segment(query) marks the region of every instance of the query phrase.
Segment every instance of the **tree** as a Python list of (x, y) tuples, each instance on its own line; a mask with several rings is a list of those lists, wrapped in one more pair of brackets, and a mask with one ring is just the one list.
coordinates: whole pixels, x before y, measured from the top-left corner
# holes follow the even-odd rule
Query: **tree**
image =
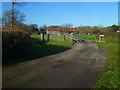
[[(15, 14), (14, 15), (14, 21), (13, 19), (14, 23), (12, 24), (16, 25), (20, 23), (24, 23), (22, 22), (25, 21), (25, 15), (19, 11), (18, 10), (14, 10)], [(2, 25), (3, 27), (8, 25), (8, 23), (9, 25), (11, 21), (10, 16), (10, 12), (12, 11), (5, 11), (3, 15), (2, 21)]]
[(68, 23), (61, 25), (62, 27), (73, 28), (73, 24), (66, 24)]
[(95, 34), (100, 32), (100, 30), (98, 29), (94, 30), (92, 30), (92, 33)]
[(31, 25), (26, 25), (26, 32), (27, 30), (30, 34), (31, 33), (35, 31), (38, 31), (38, 25), (36, 24), (29, 24)]
[(47, 31), (47, 26), (45, 25), (39, 27), (40, 32), (44, 32), (43, 33)]
[(9, 22), (10, 24), (10, 11), (5, 11), (2, 18), (2, 25), (3, 27), (8, 25)]
[(42, 26), (44, 32), (46, 32), (47, 28), (47, 26), (45, 25)]
[[(25, 15), (19, 11), (18, 10), (14, 10), (15, 14), (14, 12), (14, 19), (12, 23), (13, 24), (15, 25), (13, 27), (12, 25), (12, 29), (16, 27), (21, 27), (22, 24), (23, 26), (23, 21), (25, 21)], [(3, 28), (9, 27), (10, 28), (11, 28), (11, 23), (10, 12), (12, 11), (5, 11), (2, 18), (2, 24)]]
[(119, 28), (120, 27), (116, 25), (112, 25), (111, 27), (113, 32), (116, 32)]
[[(40, 32), (40, 33), (37, 34), (40, 34), (41, 33), (41, 41), (44, 41), (45, 40), (44, 35), (45, 34), (47, 30), (47, 26), (45, 25), (44, 25), (39, 28)], [(49, 40), (49, 34), (48, 36), (48, 42)]]
[(21, 6), (22, 4), (21, 3), (17, 3), (16, 0), (12, 0), (12, 6), (10, 14), (11, 16), (10, 15), (10, 20), (11, 30), (13, 30), (13, 26), (15, 23), (15, 7), (14, 9), (15, 5), (17, 5)]
[(60, 30), (61, 34), (68, 33), (68, 31), (66, 27), (60, 27)]

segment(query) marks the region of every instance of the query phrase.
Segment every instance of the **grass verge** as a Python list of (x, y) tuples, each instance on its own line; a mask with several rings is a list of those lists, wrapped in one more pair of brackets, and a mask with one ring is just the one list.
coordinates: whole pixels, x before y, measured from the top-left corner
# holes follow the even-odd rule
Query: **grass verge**
[[(108, 57), (107, 62), (107, 66), (108, 70), (102, 75), (96, 84), (96, 85), (93, 86), (93, 88), (120, 88), (120, 83), (119, 79), (120, 73), (119, 74), (120, 69), (119, 64), (119, 60), (118, 56), (120, 53), (118, 49), (118, 48), (120, 45), (119, 43), (107, 43), (103, 42), (105, 43), (101, 42), (103, 43), (97, 43), (100, 47), (104, 48), (108, 53), (109, 54)], [(93, 41), (94, 43), (95, 41), (95, 37), (97, 36), (93, 35), (74, 35), (74, 37), (77, 37)]]
[(103, 74), (102, 76), (93, 88), (119, 88), (120, 84), (118, 76), (119, 76), (118, 70), (119, 72), (120, 68), (119, 66), (118, 68), (118, 48), (119, 44), (117, 43), (97, 43), (100, 47), (104, 48), (108, 53), (109, 54), (107, 62), (108, 71)]

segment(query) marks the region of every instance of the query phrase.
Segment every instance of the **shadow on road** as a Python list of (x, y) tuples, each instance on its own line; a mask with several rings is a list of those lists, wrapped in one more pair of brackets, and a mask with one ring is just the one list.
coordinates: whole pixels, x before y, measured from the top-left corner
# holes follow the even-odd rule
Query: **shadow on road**
[[(30, 61), (17, 64), (11, 66), (7, 66), (3, 68), (3, 88), (46, 88), (91, 88), (98, 80), (105, 70), (106, 60), (106, 52), (104, 52), (104, 50), (98, 47), (97, 44), (87, 41), (87, 43), (76, 43), (68, 50), (67, 48), (65, 52), (59, 51), (63, 53), (55, 52), (59, 54), (51, 53), (52, 54), (56, 54), (46, 57), (44, 57), (40, 54), (37, 54), (44, 58), (39, 58), (35, 60)], [(46, 47), (54, 48), (54, 50), (59, 47), (57, 46), (51, 45), (47, 45), (47, 44), (45, 41), (43, 45)], [(42, 52), (43, 47), (39, 50), (42, 50), (37, 52)], [(45, 54), (48, 55), (50, 55), (50, 53)], [(34, 58), (35, 58), (38, 56), (36, 55)], [(46, 51), (49, 50), (48, 48)]]
[(47, 41), (43, 42), (40, 41), (40, 39), (34, 38), (32, 38), (32, 43), (33, 47), (31, 52), (28, 53), (23, 56), (16, 57), (10, 60), (6, 60), (8, 61), (10, 61), (2, 65), (4, 66), (18, 63), (28, 61), (39, 58), (51, 55), (57, 54), (65, 51), (70, 49), (70, 47), (66, 47), (61, 45), (49, 45), (48, 46)]

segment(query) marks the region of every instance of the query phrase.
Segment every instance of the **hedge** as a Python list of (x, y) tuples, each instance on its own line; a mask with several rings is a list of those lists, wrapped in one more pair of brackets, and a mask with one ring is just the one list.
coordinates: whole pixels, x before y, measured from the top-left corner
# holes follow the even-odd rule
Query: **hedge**
[(119, 37), (119, 33), (117, 32), (108, 32), (106, 33), (105, 34), (105, 40), (106, 42), (115, 43), (119, 43), (119, 39), (118, 41)]
[(3, 65), (6, 64), (13, 62), (13, 60), (17, 59), (17, 58), (21, 57), (30, 53), (32, 49), (32, 45), (31, 40), (29, 33), (28, 33), (24, 31), (19, 31), (15, 30), (17, 31), (2, 31), (2, 61)]
[(120, 43), (119, 39), (120, 37), (119, 33), (117, 32), (103, 32), (105, 33), (101, 32), (103, 33), (99, 32), (101, 33), (96, 34), (96, 39), (98, 40), (99, 39), (99, 35), (102, 34), (104, 35), (104, 41), (108, 43)]

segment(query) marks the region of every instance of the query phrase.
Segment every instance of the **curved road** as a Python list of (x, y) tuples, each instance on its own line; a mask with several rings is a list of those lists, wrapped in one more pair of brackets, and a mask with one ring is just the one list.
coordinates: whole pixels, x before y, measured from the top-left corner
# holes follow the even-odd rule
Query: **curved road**
[(7, 66), (3, 68), (3, 88), (91, 88), (96, 82), (105, 70), (106, 55), (105, 51), (98, 47), (96, 44), (86, 40), (86, 42), (82, 43), (75, 43), (69, 50), (53, 55), (45, 57), (30, 61), (24, 62), (14, 65)]

